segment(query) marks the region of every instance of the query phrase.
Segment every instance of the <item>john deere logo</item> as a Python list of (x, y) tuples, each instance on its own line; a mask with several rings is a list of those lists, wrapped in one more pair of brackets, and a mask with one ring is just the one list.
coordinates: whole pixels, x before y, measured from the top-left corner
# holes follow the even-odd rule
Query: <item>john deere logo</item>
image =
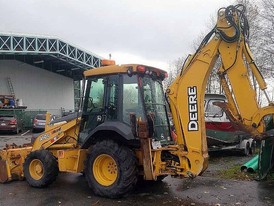
[(198, 114), (197, 97), (197, 87), (195, 86), (191, 87), (188, 87), (188, 105), (189, 117), (188, 130), (191, 131), (198, 131), (199, 126), (198, 123)]

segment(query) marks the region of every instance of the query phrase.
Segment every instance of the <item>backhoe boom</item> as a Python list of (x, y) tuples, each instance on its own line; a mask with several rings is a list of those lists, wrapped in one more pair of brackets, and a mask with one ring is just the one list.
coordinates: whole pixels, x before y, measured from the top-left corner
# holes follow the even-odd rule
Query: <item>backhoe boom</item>
[(265, 91), (267, 87), (265, 81), (257, 67), (253, 59), (247, 43), (248, 33), (248, 24), (244, 12), (244, 5), (236, 5), (218, 10), (218, 18), (216, 26), (205, 38), (194, 55), (190, 56), (183, 67), (181, 73), (169, 87), (167, 91), (174, 123), (178, 138), (178, 143), (187, 149), (188, 153), (187, 158), (189, 159), (192, 171), (199, 174), (205, 170), (207, 166), (207, 149), (204, 108), (204, 97), (209, 76), (212, 72), (217, 60), (221, 60), (221, 65), (218, 71), (222, 87), (228, 99), (228, 103), (218, 103), (217, 105), (223, 108), (227, 113), (234, 125), (243, 130), (252, 134), (253, 138), (260, 139), (266, 137), (263, 117), (270, 114), (274, 114), (274, 108), (271, 103), (270, 106), (261, 108), (256, 99), (256, 92), (251, 81), (251, 75), (254, 75), (257, 82), (261, 90)]

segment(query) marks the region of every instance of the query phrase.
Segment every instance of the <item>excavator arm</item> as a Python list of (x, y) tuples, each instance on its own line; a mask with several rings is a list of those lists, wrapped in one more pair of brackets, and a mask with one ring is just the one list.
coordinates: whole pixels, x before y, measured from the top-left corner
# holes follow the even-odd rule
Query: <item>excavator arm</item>
[(243, 130), (252, 134), (255, 139), (262, 139), (266, 137), (263, 117), (274, 113), (274, 106), (269, 102), (269, 106), (261, 108), (257, 101), (255, 89), (252, 82), (252, 76), (254, 76), (259, 87), (265, 94), (268, 100), (269, 100), (265, 91), (267, 87), (264, 79), (255, 63), (247, 43), (248, 39), (248, 23), (244, 14), (245, 6), (239, 5), (222, 8), (218, 11), (218, 18), (216, 26), (213, 29), (204, 39), (194, 55), (188, 57), (184, 64), (181, 72), (167, 90), (170, 106), (177, 135), (178, 144), (182, 145), (188, 152), (187, 157), (194, 173), (198, 174), (204, 171), (207, 166), (207, 149), (204, 107), (204, 97), (208, 80), (217, 61), (220, 61), (220, 66), (217, 72), (223, 89), (228, 99), (228, 103), (219, 103), (218, 106), (222, 107), (229, 116), (234, 125)]

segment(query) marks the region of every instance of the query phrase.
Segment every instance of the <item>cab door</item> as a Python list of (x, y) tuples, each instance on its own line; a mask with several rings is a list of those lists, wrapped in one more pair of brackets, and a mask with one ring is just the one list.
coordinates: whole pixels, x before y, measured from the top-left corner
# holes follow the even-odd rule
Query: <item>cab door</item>
[(94, 77), (96, 78), (89, 79), (87, 82), (86, 90), (85, 95), (83, 111), (83, 119), (84, 121), (83, 130), (87, 132), (88, 133), (94, 129), (100, 124), (103, 123), (106, 117), (105, 103), (106, 99), (106, 86), (107, 82), (105, 77)]

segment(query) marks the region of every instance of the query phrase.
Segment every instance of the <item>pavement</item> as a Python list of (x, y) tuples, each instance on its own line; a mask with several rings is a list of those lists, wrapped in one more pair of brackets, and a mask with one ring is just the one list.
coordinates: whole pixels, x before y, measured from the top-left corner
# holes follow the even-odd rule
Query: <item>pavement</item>
[[(247, 158), (239, 156), (221, 156), (214, 157), (214, 161), (210, 161), (208, 170), (202, 176), (191, 179), (186, 178), (182, 179), (178, 179), (167, 177), (161, 183), (153, 182), (147, 182), (138, 184), (135, 191), (127, 197), (120, 199), (109, 199), (95, 196), (89, 188), (84, 176), (79, 174), (60, 173), (56, 181), (47, 188), (39, 189), (30, 187), (26, 181), (15, 181), (4, 184), (0, 184), (0, 206), (9, 205), (26, 205), (31, 206), (50, 205), (92, 205), (96, 206), (107, 205), (112, 205), (116, 206), (130, 205), (134, 206), (145, 205), (151, 206), (158, 205), (166, 205), (171, 206), (176, 205), (180, 206), (187, 205), (193, 206), (210, 205), (219, 206), (223, 205), (240, 206), (263, 206), (274, 205), (274, 180), (259, 182), (254, 180), (250, 181), (242, 181), (230, 179), (223, 179), (217, 178), (214, 174), (218, 168), (227, 168), (232, 166), (236, 163), (245, 162)], [(0, 134), (0, 148), (3, 148), (5, 144), (10, 144), (14, 142), (17, 144), (30, 143), (31, 133), (15, 135)]]
[(29, 129), (18, 134), (11, 134), (7, 132), (1, 132), (0, 135), (0, 149), (4, 148), (6, 144), (11, 144), (16, 143), (14, 144), (21, 145), (26, 143), (30, 143), (32, 135), (31, 131)]

